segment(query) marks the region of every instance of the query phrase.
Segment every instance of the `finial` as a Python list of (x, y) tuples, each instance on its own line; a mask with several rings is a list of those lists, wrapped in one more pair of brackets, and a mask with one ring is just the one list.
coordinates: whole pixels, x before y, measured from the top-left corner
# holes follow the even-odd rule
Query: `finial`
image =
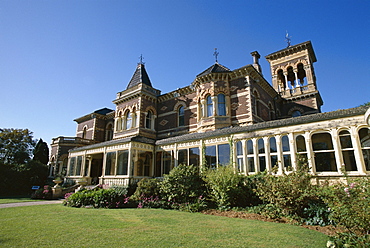
[(141, 61), (137, 64), (146, 64), (143, 62), (144, 56), (143, 58), (142, 53), (139, 58), (140, 60)]
[(286, 33), (285, 37), (288, 45), (286, 46), (289, 47), (291, 46), (291, 38), (293, 37), (289, 36), (288, 31), (286, 31)]
[(213, 54), (215, 57), (215, 62), (218, 63), (218, 59), (219, 51), (218, 53), (217, 48), (213, 49), (215, 50)]

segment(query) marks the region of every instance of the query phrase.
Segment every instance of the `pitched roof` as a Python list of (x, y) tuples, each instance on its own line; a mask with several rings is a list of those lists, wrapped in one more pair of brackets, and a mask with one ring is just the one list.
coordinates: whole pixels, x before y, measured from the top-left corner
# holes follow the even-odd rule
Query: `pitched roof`
[(202, 72), (195, 77), (199, 77), (212, 73), (218, 73), (231, 72), (231, 70), (226, 67), (222, 65), (217, 62), (216, 63)]
[(138, 63), (138, 65), (127, 87), (127, 89), (131, 88), (141, 83), (145, 84), (151, 87), (152, 87), (152, 85), (148, 75), (145, 69), (145, 67), (143, 63)]

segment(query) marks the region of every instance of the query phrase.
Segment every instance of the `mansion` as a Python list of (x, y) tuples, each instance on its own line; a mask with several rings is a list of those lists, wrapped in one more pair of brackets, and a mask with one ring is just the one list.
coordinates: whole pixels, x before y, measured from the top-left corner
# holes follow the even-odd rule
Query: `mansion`
[(103, 108), (73, 120), (77, 123), (76, 137), (57, 137), (52, 140), (50, 162), (52, 175), (64, 174), (67, 181), (76, 181), (82, 178), (87, 179), (89, 184), (128, 185), (146, 177), (161, 177), (179, 164), (191, 164), (210, 168), (232, 164), (239, 173), (251, 174), (263, 171), (278, 171), (278, 175), (284, 171), (295, 170), (298, 160), (304, 159), (308, 163), (311, 173), (318, 179), (333, 179), (343, 177), (345, 173), (351, 176), (362, 176), (370, 174), (370, 111), (366, 106), (324, 113), (321, 114), (322, 98), (318, 90), (314, 68), (316, 58), (311, 42), (307, 41), (264, 56), (270, 64), (272, 78), (270, 83), (263, 76), (259, 62), (260, 54), (256, 51), (251, 53), (251, 64), (232, 70), (217, 62), (197, 75), (189, 85), (164, 94), (153, 86), (143, 63), (138, 63), (135, 71), (125, 90), (118, 92), (114, 100), (115, 109)]

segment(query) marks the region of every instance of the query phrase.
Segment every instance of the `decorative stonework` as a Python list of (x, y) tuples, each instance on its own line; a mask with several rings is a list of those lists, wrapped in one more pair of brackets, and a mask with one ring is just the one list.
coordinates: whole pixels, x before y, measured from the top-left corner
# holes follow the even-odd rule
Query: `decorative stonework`
[(232, 110), (237, 110), (239, 106), (239, 104), (237, 103), (232, 103), (231, 106)]
[(161, 109), (161, 111), (165, 111), (167, 108), (167, 106), (163, 106)]
[(230, 86), (230, 91), (234, 91), (239, 88), (236, 86), (232, 86), (231, 88)]
[(164, 119), (165, 120), (163, 120), (159, 123), (161, 126), (165, 126), (168, 122), (168, 121)]

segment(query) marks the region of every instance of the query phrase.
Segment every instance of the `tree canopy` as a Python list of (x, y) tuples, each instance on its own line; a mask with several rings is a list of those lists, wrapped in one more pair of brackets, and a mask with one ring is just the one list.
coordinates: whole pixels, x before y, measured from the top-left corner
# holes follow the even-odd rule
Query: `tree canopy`
[(49, 159), (49, 149), (47, 143), (40, 139), (36, 145), (35, 150), (34, 148), (33, 155), (34, 155), (33, 160), (41, 162), (41, 163), (46, 165), (48, 163)]
[(24, 163), (30, 160), (35, 145), (35, 141), (33, 139), (32, 132), (27, 129), (0, 128), (0, 162), (6, 164), (19, 165)]

